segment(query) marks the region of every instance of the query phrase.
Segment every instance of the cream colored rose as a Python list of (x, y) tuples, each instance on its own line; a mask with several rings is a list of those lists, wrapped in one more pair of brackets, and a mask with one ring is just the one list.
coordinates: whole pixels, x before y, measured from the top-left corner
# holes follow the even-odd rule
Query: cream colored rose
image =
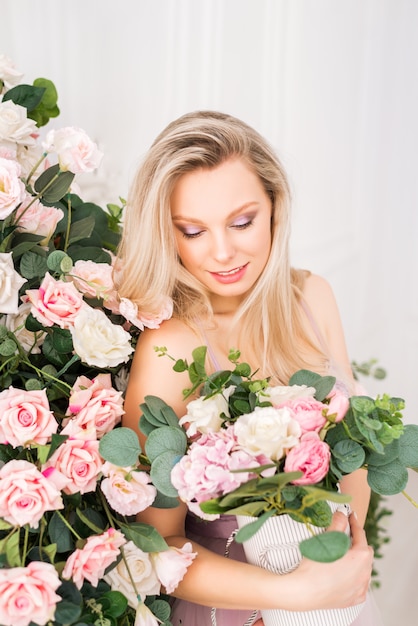
[(102, 310), (90, 308), (87, 304), (80, 311), (76, 317), (73, 325), (70, 329), (73, 340), (74, 349), (82, 361), (90, 365), (101, 368), (114, 367), (123, 362), (127, 362), (133, 351), (130, 341), (130, 335), (119, 325), (113, 324)]
[(10, 215), (23, 199), (25, 195), (25, 188), (23, 183), (20, 179), (21, 171), (20, 165), (16, 162), (5, 158), (0, 158), (0, 220), (3, 220)]
[(291, 386), (283, 386), (267, 387), (260, 395), (260, 399), (269, 401), (276, 407), (290, 400), (314, 396), (316, 391), (314, 387), (309, 387), (305, 385), (293, 385)]
[(40, 354), (40, 347), (45, 339), (46, 333), (40, 332), (35, 333), (30, 331), (25, 328), (25, 322), (31, 310), (31, 304), (29, 302), (21, 304), (19, 307), (16, 314), (9, 314), (6, 316), (5, 323), (6, 328), (13, 333), (25, 351), (34, 354)]
[[(104, 580), (110, 585), (113, 591), (118, 591), (125, 595), (131, 608), (136, 608), (138, 603), (137, 594), (144, 600), (146, 596), (159, 594), (161, 585), (154, 568), (149, 554), (142, 551), (130, 540), (122, 549), (124, 557), (117, 565), (104, 576)], [(132, 587), (131, 576), (135, 584), (136, 590)], [(125, 561), (126, 559), (129, 569), (129, 573)]]
[(254, 412), (240, 416), (234, 425), (234, 431), (238, 442), (242, 448), (254, 456), (262, 454), (275, 461), (279, 460), (284, 456), (285, 450), (291, 448), (299, 443), (301, 432), (301, 428), (299, 424), (293, 417), (293, 413), (287, 408), (277, 409), (273, 407), (257, 407)]
[[(0, 54), (0, 79), (4, 85), (3, 91), (9, 90), (20, 82), (24, 74), (17, 70), (13, 62), (9, 57), (4, 54)], [(0, 89), (0, 94), (2, 91)]]
[(187, 434), (190, 438), (198, 433), (218, 432), (222, 425), (223, 421), (221, 417), (222, 413), (229, 417), (228, 401), (227, 399), (235, 387), (231, 386), (225, 390), (223, 394), (217, 394), (207, 399), (199, 398), (188, 403), (186, 415), (179, 420), (180, 425), (187, 425)]
[(0, 104), (0, 141), (7, 141), (30, 146), (35, 145), (35, 139), (33, 135), (37, 132), (36, 122), (27, 118), (27, 109), (9, 100)]
[(18, 295), (20, 287), (27, 281), (15, 271), (13, 264), (12, 255), (11, 253), (0, 253), (0, 313), (10, 313), (14, 314), (18, 312)]

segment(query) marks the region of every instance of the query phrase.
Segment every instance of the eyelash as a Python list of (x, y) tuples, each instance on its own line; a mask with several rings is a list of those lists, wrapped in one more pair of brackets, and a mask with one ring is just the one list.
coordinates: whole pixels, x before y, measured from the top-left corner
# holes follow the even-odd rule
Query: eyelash
[[(238, 230), (244, 230), (253, 225), (253, 219), (251, 219), (247, 221), (248, 222), (232, 225), (232, 227)], [(191, 233), (183, 232), (182, 235), (185, 239), (194, 239), (200, 236), (204, 231), (197, 231), (199, 232)]]

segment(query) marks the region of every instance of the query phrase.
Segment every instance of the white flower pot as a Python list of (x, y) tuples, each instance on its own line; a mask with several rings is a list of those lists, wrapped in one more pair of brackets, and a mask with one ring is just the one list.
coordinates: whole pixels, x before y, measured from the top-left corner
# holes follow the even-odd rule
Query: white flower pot
[[(293, 521), (287, 514), (269, 518), (250, 540), (243, 544), (244, 549), (248, 562), (259, 566), (279, 574), (289, 573), (297, 567), (302, 557), (298, 546), (299, 542), (312, 536), (305, 524)], [(353, 623), (360, 613), (364, 605), (360, 604), (352, 607), (342, 609), (293, 612), (278, 609), (261, 611), (265, 626), (347, 626)], [(239, 529), (256, 518), (245, 516), (237, 516), (237, 522)], [(324, 530), (313, 526), (313, 530), (317, 535)], [(337, 505), (330, 503), (332, 510), (336, 510)]]

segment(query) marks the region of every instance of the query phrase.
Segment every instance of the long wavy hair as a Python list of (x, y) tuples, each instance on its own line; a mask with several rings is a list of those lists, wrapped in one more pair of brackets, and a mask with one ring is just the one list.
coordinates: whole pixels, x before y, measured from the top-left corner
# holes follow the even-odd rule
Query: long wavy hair
[(300, 304), (301, 290), (307, 272), (290, 268), (289, 256), (290, 214), (290, 191), (288, 181), (282, 165), (274, 151), (262, 136), (244, 122), (230, 115), (212, 111), (197, 111), (183, 116), (169, 124), (155, 140), (138, 169), (128, 196), (123, 234), (119, 250), (120, 266), (123, 270), (118, 280), (118, 290), (121, 296), (129, 298), (137, 304), (140, 311), (157, 313), (164, 298), (168, 296), (174, 300), (174, 315), (195, 329), (201, 327), (202, 320), (209, 324), (213, 317), (208, 290), (184, 268), (178, 256), (171, 218), (170, 201), (174, 187), (181, 176), (199, 168), (214, 168), (230, 158), (241, 158), (257, 175), (272, 203), (272, 244), (269, 258), (263, 272), (236, 312), (233, 326), (237, 332), (239, 345), (230, 347), (239, 348), (247, 361), (277, 382), (286, 383), (293, 372), (303, 367), (321, 370), (325, 368), (326, 357), (307, 335)]

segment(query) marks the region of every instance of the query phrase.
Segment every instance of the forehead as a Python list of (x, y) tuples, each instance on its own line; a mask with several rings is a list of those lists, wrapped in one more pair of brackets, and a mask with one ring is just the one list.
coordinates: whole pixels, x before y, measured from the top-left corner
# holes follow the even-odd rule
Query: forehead
[(171, 198), (171, 210), (173, 217), (181, 215), (192, 215), (198, 212), (210, 215), (210, 212), (216, 208), (229, 212), (251, 202), (260, 202), (266, 199), (267, 195), (259, 178), (244, 160), (240, 158), (232, 158), (213, 168), (200, 168), (182, 175), (175, 184)]

